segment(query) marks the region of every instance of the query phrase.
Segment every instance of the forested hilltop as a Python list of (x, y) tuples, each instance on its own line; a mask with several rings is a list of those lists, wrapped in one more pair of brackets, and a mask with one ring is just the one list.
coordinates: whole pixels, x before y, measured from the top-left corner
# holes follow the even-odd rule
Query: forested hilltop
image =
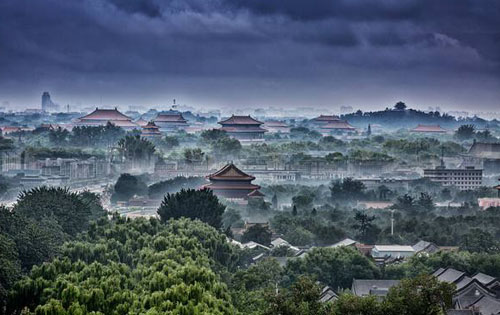
[(419, 124), (434, 125), (440, 125), (441, 127), (455, 129), (464, 124), (472, 124), (479, 128), (484, 128), (498, 126), (498, 120), (488, 121), (477, 116), (471, 117), (457, 117), (436, 111), (429, 111), (429, 112), (408, 108), (403, 102), (399, 102), (392, 108), (387, 108), (381, 111), (365, 112), (359, 110), (353, 113), (342, 115), (341, 118), (346, 120), (358, 127), (365, 127), (369, 124), (377, 124), (389, 129), (408, 128), (409, 125), (415, 127)]

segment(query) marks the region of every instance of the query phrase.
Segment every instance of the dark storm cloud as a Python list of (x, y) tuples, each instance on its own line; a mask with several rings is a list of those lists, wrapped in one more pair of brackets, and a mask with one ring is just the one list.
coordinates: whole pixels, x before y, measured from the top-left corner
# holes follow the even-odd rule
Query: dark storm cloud
[(108, 0), (118, 8), (125, 11), (129, 13), (140, 13), (146, 15), (150, 17), (160, 17), (161, 13), (158, 5), (151, 0)]
[[(447, 83), (449, 90), (495, 85), (500, 79), (500, 2), (495, 0), (421, 0), (339, 0), (167, 0), (2, 0), (0, 6), (0, 96), (14, 97), (26, 90), (34, 90), (38, 95), (40, 89), (71, 90), (72, 98), (86, 97), (86, 90), (112, 91), (114, 86), (132, 95), (162, 95), (164, 86), (171, 92), (190, 91), (190, 82), (204, 82), (196, 86), (199, 95), (215, 98), (231, 89), (242, 95), (248, 94), (249, 102), (258, 102), (260, 93), (281, 93), (285, 103), (296, 99), (297, 85), (306, 90), (314, 90), (318, 98), (334, 95), (348, 100), (348, 89), (355, 83), (369, 85), (381, 93), (391, 93), (391, 86), (405, 85), (416, 90), (428, 88), (423, 82)], [(295, 90), (288, 95), (284, 91)]]

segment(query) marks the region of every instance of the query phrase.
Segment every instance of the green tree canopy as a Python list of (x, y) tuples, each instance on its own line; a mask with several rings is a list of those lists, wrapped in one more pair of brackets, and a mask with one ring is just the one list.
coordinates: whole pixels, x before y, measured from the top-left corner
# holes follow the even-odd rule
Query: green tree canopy
[(165, 222), (172, 218), (176, 219), (183, 217), (194, 219), (199, 219), (218, 229), (222, 227), (222, 215), (225, 209), (225, 206), (219, 202), (218, 198), (214, 195), (212, 191), (208, 189), (197, 190), (191, 189), (183, 189), (179, 192), (174, 194), (167, 194), (164, 198), (158, 210), (158, 213), (162, 222)]
[(185, 219), (177, 221), (170, 221), (168, 225), (161, 224), (157, 219), (138, 219), (130, 221), (116, 216), (112, 221), (102, 220), (92, 226), (88, 234), (80, 240), (67, 243), (61, 257), (49, 263), (33, 268), (29, 276), (16, 284), (8, 301), (8, 313), (15, 313), (26, 307), (32, 312), (39, 314), (168, 314), (236, 314), (228, 290), (211, 268), (215, 263), (218, 255), (226, 254), (231, 255), (232, 249), (223, 235), (205, 224)]
[(54, 218), (62, 228), (65, 233), (74, 236), (78, 233), (87, 229), (89, 222), (96, 214), (90, 204), (86, 200), (76, 193), (72, 193), (66, 188), (41, 186), (21, 193), (14, 207), (14, 211), (20, 215), (36, 220), (40, 220), (50, 218)]

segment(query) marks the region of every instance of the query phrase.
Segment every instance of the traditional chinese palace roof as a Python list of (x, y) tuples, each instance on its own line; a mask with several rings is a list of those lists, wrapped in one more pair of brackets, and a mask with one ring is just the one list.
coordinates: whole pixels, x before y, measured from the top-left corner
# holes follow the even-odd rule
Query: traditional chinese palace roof
[(260, 196), (258, 190), (261, 186), (250, 183), (256, 177), (247, 174), (240, 170), (233, 164), (231, 162), (218, 171), (206, 177), (211, 181), (202, 187), (213, 190), (214, 194), (228, 198), (245, 199), (252, 196)]
[(340, 120), (335, 120), (337, 121), (332, 121), (321, 127), (322, 129), (331, 130), (355, 130), (356, 128), (351, 125), (346, 121)]
[(434, 133), (444, 133), (448, 130), (443, 129), (441, 126), (437, 125), (423, 125), (419, 124), (418, 126), (413, 129), (411, 129), (411, 132), (422, 132), (427, 133), (425, 132)]
[(147, 125), (143, 126), (142, 129), (142, 135), (145, 136), (156, 136), (161, 135), (161, 133), (158, 126), (155, 123), (151, 121), (152, 122), (147, 123)]
[(337, 121), (341, 119), (337, 116), (333, 115), (320, 115), (320, 116), (313, 119), (311, 119), (315, 122), (326, 123), (334, 121)]
[(471, 147), (468, 152), (467, 154), (478, 158), (491, 159), (500, 159), (500, 143), (489, 143), (475, 142)]
[(264, 194), (258, 190), (254, 190), (246, 196), (251, 197), (263, 197), (266, 195)]
[(231, 117), (225, 120), (218, 122), (219, 124), (224, 125), (254, 125), (259, 126), (263, 124), (263, 122), (261, 122), (251, 117), (250, 115), (246, 116), (238, 116), (232, 115)]
[(103, 125), (109, 122), (119, 127), (137, 127), (138, 125), (132, 122), (131, 118), (123, 114), (116, 109), (118, 108), (110, 109), (102, 109), (96, 108), (93, 112), (78, 119), (78, 124), (85, 125)]
[(148, 123), (149, 122), (141, 118), (137, 120), (136, 119), (135, 124), (136, 124), (142, 127), (147, 125)]
[(187, 124), (187, 120), (183, 117), (181, 113), (161, 113), (157, 115), (157, 116), (154, 120), (155, 122), (168, 123), (176, 123)]
[(233, 164), (229, 163), (222, 168), (218, 171), (208, 176), (209, 179), (222, 180), (229, 180), (233, 181), (234, 180), (251, 181), (255, 179), (255, 177), (247, 174), (239, 169)]

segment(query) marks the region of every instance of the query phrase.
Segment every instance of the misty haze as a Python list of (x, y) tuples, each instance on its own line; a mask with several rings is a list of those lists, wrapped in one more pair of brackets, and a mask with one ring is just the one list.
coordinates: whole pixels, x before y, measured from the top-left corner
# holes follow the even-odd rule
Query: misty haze
[(370, 315), (500, 315), (500, 2), (495, 0), (378, 0), (231, 0), (0, 0), (0, 315), (137, 314)]

